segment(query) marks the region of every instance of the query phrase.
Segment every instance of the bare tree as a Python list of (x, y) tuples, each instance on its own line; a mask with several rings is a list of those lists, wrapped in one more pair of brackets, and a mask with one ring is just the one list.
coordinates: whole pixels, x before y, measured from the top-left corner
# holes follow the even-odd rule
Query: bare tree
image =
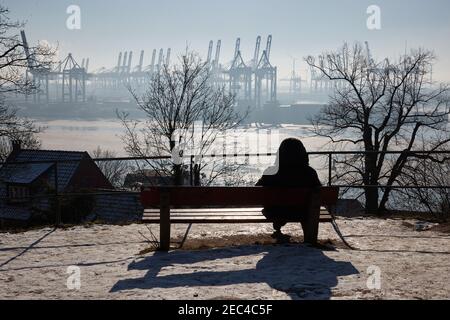
[[(418, 188), (409, 188), (402, 191), (403, 198), (412, 208), (413, 206), (417, 212), (420, 209), (424, 209), (433, 214), (445, 216), (450, 216), (450, 192), (448, 187), (450, 184), (450, 162), (447, 161), (442, 163), (434, 162), (430, 162), (417, 160), (409, 164), (406, 168), (406, 174), (402, 176), (401, 181), (405, 185), (417, 187)], [(431, 185), (436, 186), (447, 186), (440, 188), (426, 188)]]
[[(449, 150), (445, 150), (441, 147), (436, 151), (442, 151), (442, 154), (437, 154), (431, 159), (424, 157), (411, 159), (404, 167), (404, 171), (399, 180), (399, 184), (404, 186), (415, 187), (411, 188), (401, 189), (397, 192), (399, 200), (408, 203), (410, 207), (416, 211), (421, 210), (426, 210), (430, 213), (436, 215), (440, 215), (448, 217), (450, 214), (450, 187), (450, 167)], [(429, 144), (434, 145), (433, 141), (442, 139), (439, 137), (421, 136), (421, 150), (426, 151)], [(440, 188), (428, 188), (431, 186), (440, 186)]]
[[(0, 136), (0, 162), (5, 161), (8, 156), (12, 150), (12, 144), (11, 146), (12, 141), (21, 141), (21, 147), (25, 149), (31, 149), (35, 150), (41, 148), (41, 142), (39, 138), (35, 133), (35, 131), (26, 131), (22, 130), (15, 134), (11, 134)], [(23, 121), (23, 119), (19, 119), (18, 121)], [(40, 130), (40, 128), (36, 128), (36, 130)]]
[[(18, 116), (18, 110), (6, 102), (7, 98), (15, 94), (23, 94), (32, 92), (39, 89), (30, 80), (25, 77), (25, 72), (30, 64), (39, 68), (45, 68), (49, 66), (54, 56), (54, 50), (45, 45), (40, 45), (36, 47), (27, 48), (23, 43), (19, 35), (20, 31), (24, 24), (17, 21), (12, 21), (9, 17), (9, 10), (0, 4), (0, 138), (7, 138), (11, 140), (22, 140), (24, 147), (35, 148), (40, 146), (36, 133), (40, 132), (42, 128), (37, 127), (33, 121)], [(3, 160), (9, 149), (6, 141), (2, 139), (0, 150), (0, 156)]]
[[(99, 168), (105, 176), (111, 183), (114, 187), (119, 188), (123, 187), (124, 180), (127, 173), (131, 170), (131, 166), (124, 160), (115, 160), (112, 158), (117, 158), (117, 153), (113, 151), (108, 150), (104, 150), (99, 146), (91, 153), (94, 159), (100, 159), (103, 161), (96, 161), (96, 163)], [(106, 160), (110, 158), (112, 160)]]
[[(202, 171), (210, 168), (212, 163), (199, 156), (210, 152), (217, 137), (225, 132), (238, 126), (245, 116), (234, 111), (234, 96), (226, 91), (224, 86), (215, 86), (211, 80), (211, 71), (207, 63), (202, 62), (198, 55), (192, 52), (188, 52), (179, 58), (179, 63), (171, 67), (165, 65), (155, 74), (150, 77), (144, 94), (140, 95), (131, 87), (130, 90), (140, 109), (144, 112), (146, 117), (145, 121), (132, 120), (124, 113), (118, 114), (124, 126), (126, 133), (122, 136), (126, 150), (130, 155), (139, 157), (158, 156), (172, 156), (171, 160), (146, 161), (159, 175), (173, 176), (175, 184), (181, 184), (189, 164), (183, 156), (187, 154), (195, 155), (196, 164), (193, 168), (195, 179), (199, 184), (201, 177), (209, 177), (215, 179), (222, 174), (229, 173), (230, 167), (224, 166), (214, 166), (215, 174), (201, 174)], [(210, 183), (212, 179), (208, 179), (203, 183)]]
[[(321, 113), (312, 119), (315, 134), (329, 138), (331, 142), (341, 146), (350, 146), (368, 152), (360, 159), (354, 157), (339, 160), (346, 166), (345, 172), (339, 173), (339, 178), (355, 184), (360, 183), (365, 185), (364, 192), (367, 213), (380, 213), (386, 211), (386, 206), (394, 184), (396, 184), (408, 160), (416, 155), (411, 153), (416, 145), (416, 137), (423, 133), (440, 132), (442, 139), (428, 146), (430, 151), (449, 146), (450, 137), (447, 125), (449, 110), (449, 87), (443, 84), (431, 85), (429, 77), (434, 58), (433, 52), (421, 49), (414, 50), (403, 56), (396, 62), (390, 62), (387, 58), (380, 62), (373, 61), (360, 44), (356, 43), (351, 49), (347, 44), (337, 51), (324, 53), (316, 59), (310, 55), (306, 60), (308, 64), (336, 84), (328, 106), (323, 109)], [(398, 150), (403, 152), (398, 156), (387, 156), (383, 151)], [(386, 185), (381, 196), (377, 185)]]

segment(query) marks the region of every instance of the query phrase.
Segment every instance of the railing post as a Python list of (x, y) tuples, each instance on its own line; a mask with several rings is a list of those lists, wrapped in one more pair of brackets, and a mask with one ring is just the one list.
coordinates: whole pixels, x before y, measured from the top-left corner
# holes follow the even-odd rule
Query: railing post
[(328, 155), (328, 186), (331, 186), (332, 184), (332, 155), (331, 151)]
[(54, 179), (55, 189), (55, 224), (56, 226), (60, 226), (61, 224), (61, 214), (60, 199), (59, 195), (58, 172), (58, 163), (59, 162), (55, 161), (54, 165), (55, 171), (54, 169), (55, 175)]
[(193, 172), (193, 167), (194, 157), (192, 154), (190, 157), (190, 185), (192, 186), (194, 185)]
[(160, 188), (160, 251), (170, 251), (170, 235), (171, 231), (170, 212), (170, 190), (166, 188)]

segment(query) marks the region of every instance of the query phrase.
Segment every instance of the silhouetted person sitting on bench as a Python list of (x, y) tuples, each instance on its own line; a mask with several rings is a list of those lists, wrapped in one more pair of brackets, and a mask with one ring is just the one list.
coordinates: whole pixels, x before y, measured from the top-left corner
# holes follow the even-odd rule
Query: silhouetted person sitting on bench
[[(300, 140), (293, 138), (288, 138), (282, 142), (279, 148), (275, 165), (266, 169), (263, 175), (256, 184), (257, 186), (274, 187), (320, 187), (321, 183), (315, 170), (309, 166), (309, 158), (305, 148)], [(273, 226), (275, 230), (273, 237), (279, 237), (282, 235), (281, 228), (286, 224), (290, 217), (298, 217), (307, 212), (307, 208), (284, 206), (278, 206), (265, 207), (262, 212), (267, 219), (273, 221)]]

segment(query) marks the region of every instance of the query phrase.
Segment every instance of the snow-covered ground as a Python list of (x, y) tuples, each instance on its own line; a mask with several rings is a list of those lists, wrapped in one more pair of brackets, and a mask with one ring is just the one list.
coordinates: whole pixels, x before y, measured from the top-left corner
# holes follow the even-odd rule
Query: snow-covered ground
[[(14, 234), (8, 233), (0, 234), (0, 298), (5, 299), (95, 299), (288, 299), (416, 299), (450, 298), (450, 234), (433, 231), (416, 232), (412, 229), (413, 220), (349, 219), (339, 219), (338, 223), (349, 242), (359, 250), (349, 250), (343, 246), (329, 224), (321, 224), (320, 237), (322, 244), (331, 243), (336, 249), (319, 249), (299, 244), (284, 244), (270, 245), (271, 226), (263, 224), (243, 225), (192, 225), (186, 246), (190, 250), (175, 250), (168, 253), (139, 253), (149, 247), (146, 238), (150, 238), (150, 233), (145, 225), (110, 226), (106, 225), (81, 226), (63, 230), (43, 229)], [(173, 228), (173, 238), (179, 241), (183, 236), (187, 226), (180, 225)], [(284, 232), (300, 237), (302, 231), (298, 225), (288, 225)], [(77, 278), (77, 269), (70, 266), (79, 267), (80, 290), (76, 290)], [(151, 226), (152, 231), (158, 235), (158, 226)]]

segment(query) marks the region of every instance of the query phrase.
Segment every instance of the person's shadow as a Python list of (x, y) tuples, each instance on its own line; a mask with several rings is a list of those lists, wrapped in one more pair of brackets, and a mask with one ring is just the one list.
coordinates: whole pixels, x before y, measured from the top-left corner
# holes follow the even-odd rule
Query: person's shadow
[[(202, 251), (175, 251), (168, 253), (157, 252), (153, 255), (131, 263), (127, 269), (132, 270), (147, 270), (146, 275), (142, 278), (120, 280), (112, 287), (111, 292), (116, 292), (124, 290), (141, 289), (210, 286), (223, 286), (235, 284), (266, 283), (275, 290), (284, 292), (294, 299), (329, 299), (331, 295), (331, 289), (337, 285), (339, 276), (353, 275), (359, 273), (350, 262), (335, 261), (327, 256), (319, 249), (303, 245), (284, 245), (282, 246), (251, 246), (208, 250)], [(233, 264), (231, 268), (224, 262), (220, 263), (221, 268), (232, 269), (235, 265), (238, 270), (222, 271), (195, 271), (191, 273), (184, 273), (164, 275), (158, 275), (163, 268), (172, 268), (180, 264), (187, 265), (208, 261), (210, 270), (214, 268), (214, 260), (238, 258), (239, 265)], [(249, 268), (245, 262), (246, 257), (257, 254), (264, 254), (263, 258), (256, 263), (256, 267)]]

